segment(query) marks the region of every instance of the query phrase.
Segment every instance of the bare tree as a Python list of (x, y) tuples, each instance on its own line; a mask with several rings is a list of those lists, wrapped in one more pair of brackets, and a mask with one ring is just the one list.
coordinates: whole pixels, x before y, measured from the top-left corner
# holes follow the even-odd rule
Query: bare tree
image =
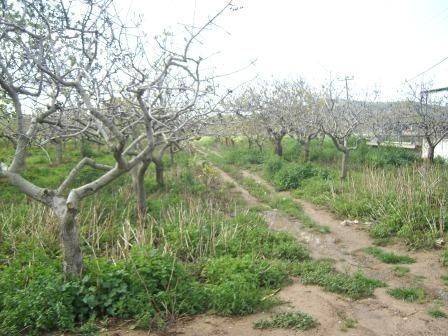
[(422, 147), (427, 147), (427, 160), (432, 163), (434, 160), (435, 147), (448, 135), (448, 95), (446, 90), (429, 90), (429, 85), (423, 83), (417, 86), (410, 86), (410, 92), (408, 100), (406, 102), (404, 114), (406, 123), (414, 132), (423, 137), (424, 142)]
[(323, 97), (325, 105), (322, 111), (322, 131), (330, 138), (337, 149), (342, 153), (341, 170), (340, 178), (343, 180), (347, 177), (347, 167), (350, 151), (356, 149), (358, 144), (350, 145), (349, 141), (361, 127), (369, 119), (368, 114), (368, 102), (369, 98), (368, 95), (360, 97), (362, 99), (354, 99), (348, 88), (347, 80), (346, 78), (345, 97), (342, 96), (343, 89), (336, 86), (334, 81), (330, 81), (328, 85), (323, 88)]
[[(204, 103), (203, 108), (192, 109), (204, 92), (202, 88), (190, 91), (190, 85), (197, 87), (204, 82), (199, 79), (199, 59), (191, 58), (187, 53), (192, 42), (205, 27), (195, 32), (187, 42), (181, 53), (164, 50), (158, 64), (145, 66), (140, 78), (129, 73), (129, 59), (135, 59), (136, 47), (123, 44), (127, 29), (117, 16), (111, 2), (107, 0), (74, 3), (70, 1), (19, 0), (2, 6), (0, 21), (0, 89), (12, 102), (16, 123), (15, 154), (11, 161), (0, 163), (0, 176), (32, 198), (46, 205), (54, 211), (61, 223), (61, 238), (64, 254), (64, 271), (79, 275), (82, 271), (82, 258), (76, 217), (81, 201), (85, 198), (96, 193), (119, 177), (139, 166), (144, 167), (147, 162), (156, 158), (153, 151), (173, 142), (187, 138), (197, 122), (212, 107)], [(109, 150), (115, 161), (113, 166), (104, 165), (86, 157), (80, 160), (56, 189), (38, 186), (23, 177), (29, 147), (57, 139), (91, 136), (98, 136)], [(90, 166), (103, 172), (101, 176), (80, 186), (73, 186), (76, 177), (85, 166)], [(124, 108), (120, 97), (125, 92), (133, 92), (128, 105)], [(151, 76), (147, 76), (146, 69), (151, 69)], [(32, 106), (27, 112), (25, 106)]]
[(309, 147), (311, 140), (315, 139), (321, 130), (320, 121), (322, 113), (323, 103), (319, 96), (310, 89), (303, 80), (296, 80), (289, 83), (290, 97), (286, 102), (287, 106), (284, 108), (288, 110), (289, 124), (289, 133), (303, 148), (303, 159), (306, 163), (309, 159)]
[(279, 156), (283, 155), (282, 141), (287, 133), (288, 127), (288, 115), (285, 109), (286, 102), (289, 96), (283, 82), (276, 82), (272, 83), (264, 81), (261, 81), (243, 89), (242, 93), (234, 98), (233, 105), (233, 110), (240, 115), (244, 116), (254, 118), (264, 130), (274, 146), (274, 153)]

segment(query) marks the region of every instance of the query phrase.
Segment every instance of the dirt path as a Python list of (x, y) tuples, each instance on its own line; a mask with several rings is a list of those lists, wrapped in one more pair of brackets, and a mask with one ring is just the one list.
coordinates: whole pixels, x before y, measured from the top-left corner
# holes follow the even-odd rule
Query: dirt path
[[(164, 335), (207, 336), (223, 335), (234, 336), (261, 336), (312, 335), (319, 336), (348, 335), (371, 336), (448, 336), (448, 323), (446, 319), (433, 319), (426, 313), (431, 303), (421, 304), (409, 303), (397, 300), (389, 296), (384, 288), (376, 289), (374, 297), (356, 301), (349, 300), (336, 294), (323, 291), (320, 287), (302, 285), (297, 279), (292, 284), (284, 288), (278, 293), (278, 297), (286, 303), (277, 307), (272, 311), (299, 310), (311, 314), (319, 321), (319, 327), (300, 333), (290, 330), (257, 330), (252, 327), (254, 321), (272, 315), (266, 312), (241, 317), (221, 317), (210, 315), (201, 315), (186, 321), (180, 321), (170, 328)], [(392, 272), (392, 266), (384, 264), (361, 251), (372, 243), (366, 231), (359, 225), (344, 226), (332, 213), (301, 200), (296, 200), (313, 220), (319, 224), (330, 227), (331, 232), (327, 234), (320, 234), (304, 228), (298, 221), (289, 217), (274, 209), (262, 212), (270, 227), (275, 230), (285, 230), (296, 236), (298, 240), (307, 243), (313, 257), (318, 258), (325, 257), (335, 259), (335, 265), (339, 270), (351, 272), (360, 269), (367, 275), (387, 282), (390, 287), (399, 286), (408, 286), (414, 284), (420, 275), (425, 276), (422, 283), (432, 296), (444, 299), (443, 286), (439, 280), (443, 272), (435, 255), (431, 253), (421, 252), (411, 254), (418, 261), (410, 266), (411, 274), (398, 279)], [(231, 176), (218, 168), (215, 168), (223, 180), (233, 185), (231, 192), (239, 193), (249, 207), (264, 205), (254, 197)], [(251, 178), (262, 184), (274, 194), (276, 190), (259, 176), (243, 170), (242, 175)], [(125, 336), (135, 336), (148, 335), (147, 332), (118, 330), (104, 335)], [(358, 323), (355, 328), (342, 331), (341, 326), (345, 318), (355, 319)], [(388, 250), (409, 254), (400, 246), (394, 246)]]
[[(316, 329), (300, 333), (304, 335), (361, 335), (365, 336), (376, 335), (448, 335), (448, 324), (445, 319), (439, 320), (433, 319), (426, 312), (428, 305), (407, 303), (392, 298), (386, 294), (385, 289), (376, 289), (374, 297), (357, 301), (352, 301), (335, 294), (324, 292), (321, 288), (303, 285), (294, 280), (293, 284), (279, 291), (279, 298), (288, 303), (274, 309), (279, 310), (295, 309), (306, 312), (318, 319), (320, 324)], [(301, 201), (300, 203), (308, 215), (321, 225), (327, 225), (332, 230), (330, 234), (317, 234), (303, 228), (301, 224), (276, 210), (265, 211), (264, 216), (272, 229), (289, 231), (302, 241), (306, 241), (313, 255), (317, 257), (330, 257), (337, 260), (338, 268), (361, 269), (368, 275), (387, 281), (391, 285), (403, 285), (404, 279), (395, 280), (389, 265), (383, 265), (372, 258), (361, 253), (361, 249), (372, 244), (366, 232), (359, 228), (351, 226), (341, 226), (339, 221), (331, 213), (315, 207), (311, 204)], [(263, 331), (252, 329), (253, 321), (270, 314), (260, 313), (245, 317), (235, 318), (228, 318), (204, 315), (174, 327), (171, 332), (188, 336), (237, 335), (297, 335), (297, 332), (289, 330), (269, 330)], [(250, 206), (262, 204), (228, 174), (221, 170), (217, 169), (223, 180), (233, 183), (235, 191), (240, 193)], [(356, 328), (344, 332), (340, 330), (344, 317), (356, 319), (358, 323)], [(244, 171), (242, 173), (262, 183), (274, 193), (274, 189), (257, 175)]]
[[(392, 271), (393, 265), (384, 264), (373, 257), (364, 253), (363, 248), (373, 245), (371, 239), (366, 231), (366, 227), (361, 224), (341, 225), (341, 220), (337, 219), (334, 214), (326, 210), (316, 206), (306, 201), (296, 199), (288, 192), (280, 192), (277, 194), (282, 194), (293, 198), (296, 202), (300, 204), (306, 214), (319, 224), (328, 226), (331, 231), (326, 237), (322, 237), (323, 243), (313, 244), (313, 240), (310, 241), (313, 251), (322, 257), (330, 257), (336, 259), (335, 254), (344, 255), (347, 257), (336, 265), (340, 269), (341, 267), (350, 269), (354, 265), (363, 268), (364, 273), (386, 282), (392, 286), (410, 286), (418, 284), (422, 286), (435, 298), (442, 300), (448, 306), (448, 293), (445, 289), (441, 278), (447, 271), (441, 266), (440, 259), (440, 255), (434, 251), (428, 251), (410, 252), (404, 246), (397, 244), (384, 248), (398, 254), (404, 254), (409, 255), (414, 258), (417, 262), (405, 266), (410, 267), (410, 272), (408, 276), (397, 278)], [(258, 175), (247, 171), (242, 171), (243, 176), (248, 177), (253, 179), (275, 194), (276, 189)], [(319, 240), (319, 236), (311, 234), (315, 240)], [(349, 262), (349, 265), (343, 265)]]
[[(305, 213), (320, 225), (328, 226), (331, 230), (330, 234), (320, 235), (305, 229), (296, 221), (279, 216), (274, 213), (270, 215), (272, 219), (268, 221), (273, 229), (282, 229), (293, 233), (300, 239), (308, 243), (313, 257), (318, 258), (331, 258), (335, 260), (335, 267), (342, 271), (346, 270), (351, 271), (362, 268), (364, 273), (386, 282), (391, 286), (413, 286), (418, 285), (423, 286), (432, 297), (441, 300), (448, 308), (448, 291), (440, 278), (448, 272), (440, 264), (441, 255), (435, 251), (425, 251), (409, 252), (404, 245), (395, 244), (384, 249), (397, 253), (409, 255), (417, 261), (407, 266), (410, 270), (409, 274), (399, 278), (394, 275), (393, 266), (382, 263), (373, 257), (364, 253), (362, 249), (372, 245), (372, 241), (367, 232), (366, 227), (361, 224), (346, 226), (341, 225), (342, 221), (329, 211), (306, 201), (297, 199), (288, 192), (277, 192), (273, 186), (258, 175), (243, 169), (240, 174), (256, 181), (274, 194), (287, 196), (295, 200), (303, 209)], [(208, 148), (209, 152), (217, 156), (222, 157), (220, 153)], [(205, 151), (199, 150), (203, 155), (207, 155)]]

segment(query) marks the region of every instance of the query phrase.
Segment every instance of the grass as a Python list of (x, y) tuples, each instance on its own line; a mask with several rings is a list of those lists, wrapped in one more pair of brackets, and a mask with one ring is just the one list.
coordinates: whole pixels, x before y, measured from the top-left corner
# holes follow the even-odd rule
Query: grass
[(448, 317), (447, 313), (446, 313), (439, 308), (433, 308), (428, 310), (428, 315), (429, 315), (434, 318), (448, 318)]
[(207, 156), (216, 164), (220, 166), (223, 170), (232, 175), (242, 186), (248, 190), (250, 194), (271, 207), (276, 208), (285, 213), (297, 219), (306, 227), (320, 233), (329, 233), (330, 231), (329, 227), (317, 224), (312, 218), (307, 215), (299, 204), (290, 197), (284, 196), (278, 196), (261, 183), (258, 182), (252, 178), (248, 177), (242, 177), (238, 170), (228, 165), (222, 163), (222, 159), (212, 153), (208, 153)]
[(276, 196), (278, 197), (273, 197), (270, 203), (271, 206), (280, 210), (296, 218), (306, 227), (320, 233), (327, 233), (331, 232), (329, 227), (324, 225), (317, 224), (311, 217), (307, 215), (299, 204), (295, 200), (290, 197), (284, 196)]
[[(18, 335), (22, 329), (31, 334), (46, 333), (54, 330), (78, 332), (94, 329), (98, 320), (114, 318), (133, 320), (140, 327), (148, 329), (164, 325), (163, 321), (173, 319), (180, 315), (192, 315), (209, 310), (220, 315), (242, 315), (268, 308), (277, 302), (273, 294), (287, 283), (292, 263), (299, 263), (310, 258), (307, 249), (288, 233), (271, 231), (258, 211), (247, 211), (239, 196), (229, 193), (230, 185), (221, 182), (214, 168), (184, 153), (179, 153), (173, 165), (166, 161), (166, 186), (160, 189), (155, 182), (154, 168), (150, 167), (145, 183), (148, 193), (149, 216), (143, 223), (136, 220), (133, 193), (129, 177), (125, 177), (83, 202), (78, 216), (85, 264), (84, 276), (77, 280), (65, 279), (62, 273), (58, 223), (51, 212), (43, 206), (34, 202), (25, 202), (23, 195), (1, 182), (2, 200), (0, 207), (0, 234), (5, 241), (0, 247), (0, 335)], [(41, 154), (33, 152), (29, 158), (28, 169), (41, 185), (56, 186), (80, 155), (75, 154), (58, 167), (52, 167), (49, 174), (40, 176), (47, 165)], [(88, 170), (81, 174), (78, 184), (91, 180), (94, 174)], [(220, 277), (223, 269), (232, 270), (224, 277)]]
[(248, 149), (246, 142), (238, 138), (235, 146), (223, 146), (216, 143), (207, 145), (219, 151), (222, 155), (221, 162), (238, 169), (245, 168), (254, 168), (265, 173), (266, 178), (281, 189), (288, 189), (296, 196), (327, 207), (342, 217), (353, 218), (372, 223), (369, 230), (374, 241), (385, 243), (398, 239), (413, 249), (435, 247), (439, 238), (447, 239), (447, 230), (444, 223), (445, 213), (444, 204), (448, 203), (448, 172), (442, 164), (437, 163), (431, 166), (422, 166), (417, 153), (406, 149), (382, 147), (372, 148), (362, 144), (351, 153), (349, 176), (343, 183), (338, 179), (340, 155), (328, 139), (324, 141), (311, 141), (311, 163), (300, 162), (301, 149), (297, 142), (285, 136), (283, 143), (284, 149), (283, 159), (273, 155), (271, 146), (267, 141), (262, 152), (254, 149)]
[(424, 302), (426, 298), (426, 294), (423, 288), (419, 287), (399, 287), (401, 288), (396, 288), (390, 289), (387, 291), (389, 295), (397, 299), (408, 302), (415, 302), (422, 303)]
[[(133, 320), (139, 327), (147, 329), (163, 326), (165, 321), (184, 315), (194, 315), (208, 311), (221, 315), (243, 315), (269, 308), (276, 303), (274, 294), (289, 281), (289, 276), (297, 276), (303, 284), (318, 285), (328, 291), (354, 299), (369, 298), (377, 287), (386, 286), (380, 281), (368, 278), (361, 273), (349, 274), (337, 272), (330, 261), (311, 260), (307, 249), (288, 233), (271, 231), (257, 209), (247, 210), (241, 198), (229, 192), (232, 186), (221, 182), (215, 170), (197, 157), (179, 152), (174, 163), (166, 162), (166, 186), (160, 189), (155, 182), (154, 167), (150, 167), (145, 183), (148, 193), (149, 216), (144, 222), (136, 220), (134, 199), (129, 176), (124, 176), (81, 204), (78, 218), (86, 271), (81, 279), (66, 279), (62, 273), (58, 223), (52, 213), (42, 205), (31, 201), (1, 180), (0, 229), (0, 335), (38, 334), (54, 331), (81, 333), (94, 329), (99, 320), (118, 319)], [(404, 174), (399, 181), (395, 176), (397, 170), (383, 174), (372, 170), (368, 179), (354, 173), (354, 179), (341, 185), (333, 180), (333, 167), (321, 167), (319, 160), (325, 156), (331, 161), (331, 152), (323, 148), (320, 159), (314, 154), (314, 165), (306, 166), (296, 162), (292, 165), (282, 162), (286, 167), (277, 182), (286, 188), (297, 187), (297, 192), (305, 192), (333, 208), (336, 212), (374, 220), (373, 229), (377, 237), (418, 237), (410, 242), (416, 246), (431, 240), (440, 230), (432, 224), (440, 223), (437, 210), (440, 190), (439, 183), (430, 193), (423, 182), (415, 184), (426, 194), (425, 198), (413, 189), (399, 194), (397, 184), (410, 176)], [(277, 195), (252, 179), (245, 179), (239, 173), (241, 166), (267, 169), (267, 161), (273, 169), (278, 163), (265, 153), (253, 153), (237, 149), (227, 156), (209, 155), (221, 168), (233, 176), (263, 203), (300, 220), (303, 225), (320, 232), (326, 232), (327, 228), (317, 225), (292, 198)], [(81, 156), (76, 144), (68, 142), (65, 161), (59, 166), (49, 163), (45, 153), (33, 149), (28, 159), (26, 177), (39, 185), (56, 187)], [(384, 197), (384, 184), (378, 184), (380, 189), (370, 196), (359, 191), (348, 196), (363, 181), (368, 182), (367, 191), (372, 192), (377, 181), (386, 176), (392, 181), (396, 192)], [(297, 328), (312, 324), (310, 319), (298, 314), (273, 316), (272, 320)], [(111, 163), (113, 159), (99, 148), (91, 148), (90, 153), (101, 163)], [(99, 172), (85, 168), (74, 184), (92, 181)], [(425, 182), (445, 181), (443, 173), (430, 171)], [(11, 154), (8, 146), (0, 146), (0, 157), (7, 161)], [(296, 152), (286, 148), (285, 154), (292, 161)], [(419, 180), (417, 174), (408, 181)], [(422, 204), (420, 209), (411, 204)], [(55, 155), (50, 148), (50, 158)], [(207, 147), (213, 143), (208, 139)]]
[(415, 262), (415, 259), (412, 258), (408, 256), (398, 255), (397, 255), (392, 252), (387, 252), (377, 247), (369, 247), (365, 249), (365, 252), (375, 257), (379, 260), (385, 263), (390, 264), (410, 264)]
[[(222, 182), (214, 169), (204, 161), (180, 152), (174, 163), (166, 162), (165, 187), (156, 186), (153, 166), (149, 170), (144, 184), (148, 192), (149, 215), (144, 222), (137, 221), (130, 178), (125, 176), (82, 203), (78, 217), (86, 271), (81, 279), (66, 279), (62, 272), (58, 222), (50, 211), (42, 205), (28, 201), (16, 190), (1, 182), (2, 200), (0, 207), (0, 232), (3, 242), (0, 247), (0, 335), (19, 335), (22, 329), (31, 334), (47, 333), (55, 330), (79, 333), (95, 330), (99, 321), (113, 319), (133, 320), (138, 328), (151, 329), (163, 327), (165, 321), (184, 315), (193, 315), (207, 311), (220, 315), (243, 315), (266, 309), (279, 302), (274, 295), (280, 288), (288, 283), (290, 275), (297, 275), (299, 267), (306, 268), (310, 262), (309, 250), (288, 233), (271, 231), (258, 209), (248, 210), (240, 196), (231, 193), (232, 185)], [(341, 274), (329, 267), (327, 277), (322, 270), (317, 281), (326, 289), (355, 299), (370, 295), (375, 282), (360, 275)], [(74, 153), (59, 166), (49, 166), (42, 153), (33, 152), (29, 158), (27, 173), (42, 185), (56, 186), (81, 155)], [(319, 230), (305, 215), (302, 208), (290, 198), (273, 197), (250, 180), (252, 189), (265, 203), (301, 220), (306, 225)], [(75, 183), (84, 183), (95, 178), (97, 172), (86, 169)], [(102, 162), (107, 163), (110, 158), (100, 153), (93, 154)], [(238, 172), (232, 165), (225, 166), (232, 175)]]
[(318, 323), (313, 317), (305, 313), (298, 311), (294, 312), (284, 312), (273, 315), (270, 319), (264, 319), (254, 322), (254, 329), (290, 329), (298, 331), (304, 331), (317, 327)]
[(310, 261), (297, 264), (293, 266), (292, 274), (299, 277), (301, 282), (304, 284), (317, 285), (322, 287), (327, 291), (343, 295), (355, 300), (365, 298), (371, 296), (376, 288), (385, 286), (384, 282), (374, 279), (365, 277), (361, 272), (356, 272), (354, 275), (337, 272), (332, 266), (331, 261), (324, 261)]
[(409, 273), (410, 271), (411, 270), (407, 267), (403, 266), (394, 266), (392, 269), (395, 276), (399, 277), (403, 277)]

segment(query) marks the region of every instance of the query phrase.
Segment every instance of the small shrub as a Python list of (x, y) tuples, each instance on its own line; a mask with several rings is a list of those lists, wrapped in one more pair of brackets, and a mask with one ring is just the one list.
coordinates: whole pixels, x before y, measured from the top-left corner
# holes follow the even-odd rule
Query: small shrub
[(315, 176), (310, 178), (303, 181), (301, 187), (293, 191), (293, 194), (301, 198), (307, 199), (316, 204), (323, 205), (328, 205), (329, 200), (332, 198), (332, 194), (334, 186), (333, 184), (334, 182), (330, 179), (323, 179), (319, 176)]
[(389, 264), (410, 264), (415, 262), (415, 259), (412, 258), (408, 256), (397, 255), (391, 252), (387, 252), (377, 247), (369, 247), (365, 249), (366, 253), (372, 255), (383, 262)]
[(244, 315), (252, 313), (263, 307), (269, 302), (264, 302), (263, 298), (265, 293), (258, 288), (255, 281), (249, 280), (243, 275), (239, 274), (235, 274), (229, 279), (218, 284), (208, 284), (206, 287), (208, 295), (210, 299), (210, 306), (216, 314), (227, 316), (230, 315)]
[(320, 176), (324, 178), (328, 177), (328, 173), (324, 172), (310, 164), (301, 165), (293, 163), (283, 165), (281, 169), (275, 174), (274, 178), (274, 182), (280, 190), (285, 190), (296, 189), (300, 187), (302, 183), (302, 181), (315, 176)]
[(21, 250), (14, 260), (9, 265), (2, 267), (0, 274), (0, 336), (20, 335), (25, 332), (31, 335), (36, 335), (43, 332), (48, 332), (56, 329), (63, 330), (73, 330), (76, 313), (73, 303), (76, 293), (69, 284), (65, 284), (63, 275), (59, 267), (59, 261), (46, 255), (39, 250)]
[(208, 292), (211, 304), (211, 308), (218, 314), (223, 315), (243, 315), (252, 313), (264, 307), (271, 305), (272, 301), (264, 299), (269, 288), (277, 288), (287, 281), (288, 275), (285, 264), (279, 262), (273, 261), (254, 259), (253, 256), (248, 255), (243, 257), (232, 257), (226, 256), (219, 258), (209, 260), (205, 265), (202, 274), (207, 283), (206, 287)]
[(403, 287), (399, 288), (396, 288), (390, 289), (386, 292), (390, 295), (395, 298), (405, 301), (410, 302), (417, 302), (422, 303), (425, 299), (426, 298), (426, 294), (423, 288), (417, 287)]
[[(172, 257), (149, 248), (134, 248), (129, 259), (113, 263), (100, 258), (85, 261), (85, 273), (82, 279), (65, 280), (57, 259), (36, 255), (32, 263), (20, 257), (0, 271), (0, 335), (20, 335), (25, 330), (27, 334), (34, 335), (55, 330), (74, 330), (77, 321), (83, 322), (88, 321), (86, 328), (97, 317), (139, 318), (144, 315), (151, 319), (158, 311), (168, 315), (195, 314), (205, 311), (209, 306), (206, 292), (192, 276), (188, 274), (184, 267)], [(162, 315), (163, 320), (169, 316)], [(37, 253), (39, 249), (32, 252)]]
[(269, 319), (265, 319), (259, 320), (254, 323), (254, 328), (259, 329), (272, 329), (276, 328), (287, 329), (291, 329), (299, 331), (303, 331), (308, 330), (317, 326), (318, 322), (311, 316), (302, 312), (298, 311), (296, 312), (285, 312), (279, 313), (273, 316)]
[(284, 263), (273, 261), (257, 259), (250, 255), (248, 255), (241, 257), (232, 257), (226, 256), (210, 260), (205, 266), (203, 272), (203, 276), (207, 281), (208, 283), (217, 284), (223, 283), (237, 275), (252, 283), (257, 287), (266, 288), (277, 288), (283, 284), (284, 284), (288, 277), (288, 274)]
[[(270, 259), (279, 259), (291, 261), (300, 261), (309, 259), (309, 253), (306, 247), (298, 242), (291, 234), (284, 232), (276, 232), (269, 229), (264, 219), (261, 215), (254, 212), (247, 212), (249, 213), (239, 214), (228, 223), (232, 229), (233, 235), (231, 240), (222, 238), (222, 243), (216, 245), (216, 255), (221, 256), (226, 254), (235, 257), (243, 255), (250, 254)], [(233, 229), (238, 227), (238, 230)]]
[(223, 159), (225, 163), (243, 166), (250, 164), (262, 164), (264, 161), (264, 153), (259, 151), (245, 148), (234, 148), (234, 149), (223, 152)]

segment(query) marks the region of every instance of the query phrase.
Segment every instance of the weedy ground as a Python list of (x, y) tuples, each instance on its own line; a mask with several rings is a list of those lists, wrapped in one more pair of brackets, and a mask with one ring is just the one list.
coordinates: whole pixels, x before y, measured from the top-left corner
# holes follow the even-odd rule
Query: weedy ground
[[(349, 167), (349, 178), (342, 183), (339, 178), (339, 166), (340, 154), (329, 140), (310, 142), (310, 162), (303, 162), (301, 146), (293, 139), (285, 137), (283, 141), (284, 154), (281, 158), (273, 154), (272, 146), (267, 142), (261, 152), (258, 148), (249, 148), (247, 142), (242, 138), (237, 140), (234, 146), (225, 146), (215, 141), (203, 140), (203, 146), (218, 151), (220, 156), (210, 157), (225, 170), (239, 167), (256, 171), (274, 184), (278, 190), (290, 190), (293, 195), (319, 205), (325, 205), (341, 217), (361, 220), (370, 223), (370, 234), (378, 244), (385, 244), (395, 241), (403, 242), (412, 249), (437, 247), (438, 240), (446, 241), (447, 229), (445, 225), (447, 196), (448, 171), (444, 162), (438, 161), (433, 165), (424, 164), (419, 158), (418, 153), (407, 149), (387, 147), (372, 148), (362, 143), (351, 153)], [(448, 264), (448, 249), (442, 261)]]
[[(255, 180), (241, 174), (241, 167), (259, 172), (272, 181), (279, 190), (290, 190), (293, 195), (302, 195), (307, 190), (307, 198), (319, 204), (324, 202), (341, 215), (358, 214), (352, 217), (375, 221), (371, 229), (372, 236), (379, 239), (402, 239), (412, 247), (429, 246), (429, 242), (441, 233), (438, 226), (431, 232), (431, 221), (441, 221), (433, 198), (422, 205), (422, 216), (428, 216), (428, 205), (431, 211), (424, 227), (414, 228), (417, 239), (404, 236), (397, 222), (387, 224), (387, 234), (378, 236), (375, 227), (391, 216), (389, 212), (396, 204), (373, 215), (379, 209), (368, 206), (369, 212), (362, 212), (357, 202), (363, 198), (347, 197), (352, 181), (342, 185), (336, 181), (336, 169), (316, 162), (302, 165), (286, 146), (290, 161), (238, 146), (232, 149), (218, 148), (223, 156), (215, 155), (212, 161), (235, 177), (235, 183), (223, 181), (218, 171), (201, 156), (187, 153), (179, 153), (173, 162), (166, 160), (166, 182), (164, 187), (157, 186), (151, 166), (146, 179), (149, 213), (143, 221), (136, 218), (131, 182), (127, 176), (107, 187), (95, 197), (83, 203), (79, 216), (85, 267), (84, 275), (78, 279), (68, 279), (62, 274), (58, 224), (51, 212), (28, 199), (1, 181), (0, 228), (0, 335), (40, 334), (55, 330), (93, 335), (117, 319), (132, 321), (132, 327), (154, 330), (163, 329), (176, 318), (208, 312), (220, 316), (246, 315), (270, 309), (280, 303), (275, 294), (293, 281), (315, 286), (329, 293), (335, 293), (351, 300), (359, 300), (373, 295), (375, 289), (388, 284), (359, 272), (342, 272), (336, 269), (332, 260), (312, 260), (308, 247), (287, 231), (276, 232), (270, 229), (264, 213), (275, 209), (296, 220), (316, 235), (329, 235), (330, 229), (312, 218), (292, 196), (273, 192)], [(78, 144), (68, 143), (65, 160), (61, 165), (49, 164), (47, 154), (36, 150), (30, 154), (28, 178), (39, 185), (54, 187), (62, 180), (80, 154)], [(276, 315), (263, 323), (275, 327), (285, 325), (298, 329), (315, 327), (320, 322), (311, 314), (298, 312)], [(389, 289), (389, 294), (400, 299), (417, 302), (426, 300), (426, 293), (414, 287)], [(374, 248), (371, 252), (383, 262), (410, 263), (412, 258)], [(240, 194), (233, 192), (236, 182), (259, 200), (259, 204), (248, 206)], [(99, 147), (82, 148), (101, 162), (111, 164), (112, 160)], [(91, 181), (99, 173), (87, 168), (73, 184)], [(369, 174), (377, 170), (398, 169), (412, 169), (387, 165), (369, 168)], [(0, 146), (0, 157), (7, 160), (11, 153), (9, 146)], [(416, 160), (411, 154), (402, 165), (413, 165)], [(345, 329), (353, 328), (358, 324), (347, 321)], [(432, 316), (443, 317), (444, 310), (439, 313), (427, 312)], [(407, 272), (397, 267), (394, 271), (405, 276)], [(51, 149), (48, 154), (51, 159), (55, 155)], [(355, 170), (354, 175), (361, 179), (361, 174)], [(396, 227), (394, 231), (389, 230), (389, 225)], [(413, 190), (407, 197), (415, 197)]]

